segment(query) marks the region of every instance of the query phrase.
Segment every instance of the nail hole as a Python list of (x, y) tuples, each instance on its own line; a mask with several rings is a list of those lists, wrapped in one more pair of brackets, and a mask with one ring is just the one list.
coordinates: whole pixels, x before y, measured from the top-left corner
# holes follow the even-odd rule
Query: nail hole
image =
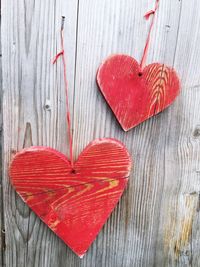
[(11, 154), (16, 154), (18, 152), (14, 149), (11, 149)]
[(72, 169), (71, 172), (72, 174), (76, 174), (76, 170), (74, 169)]
[(139, 72), (138, 75), (140, 77), (143, 75), (142, 72)]
[(49, 99), (46, 99), (46, 102), (43, 107), (45, 109), (43, 110), (50, 111), (51, 109), (51, 103)]

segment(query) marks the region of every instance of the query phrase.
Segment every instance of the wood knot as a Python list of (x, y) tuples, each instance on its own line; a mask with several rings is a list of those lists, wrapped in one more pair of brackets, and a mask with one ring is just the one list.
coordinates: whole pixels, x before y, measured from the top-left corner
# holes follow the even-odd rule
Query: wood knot
[(193, 136), (196, 138), (200, 137), (200, 125), (198, 125), (195, 129), (193, 133)]

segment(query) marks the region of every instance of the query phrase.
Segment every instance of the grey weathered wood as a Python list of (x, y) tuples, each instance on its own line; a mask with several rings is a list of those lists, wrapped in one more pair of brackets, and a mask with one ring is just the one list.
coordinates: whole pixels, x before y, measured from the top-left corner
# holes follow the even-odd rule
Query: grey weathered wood
[(43, 1), (15, 1), (10, 0), (2, 2), (2, 49), (3, 83), (4, 99), (3, 103), (4, 123), (4, 178), (3, 182), (4, 196), (4, 215), (6, 231), (6, 241), (5, 262), (6, 266), (58, 266), (60, 259), (60, 253), (65, 255), (67, 248), (29, 209), (14, 192), (9, 183), (7, 171), (9, 163), (13, 153), (23, 147), (31, 145), (48, 145), (66, 153), (67, 149), (65, 114), (65, 97), (63, 83), (63, 74), (61, 71), (61, 61), (55, 67), (51, 63), (53, 58), (60, 48), (60, 35), (61, 15), (66, 16), (66, 52), (70, 56), (68, 61), (69, 67), (68, 72), (70, 92), (71, 108), (73, 104), (74, 76), (75, 60), (76, 34), (77, 8), (77, 1), (55, 1), (51, 0)]
[[(143, 18), (144, 13), (153, 7), (153, 1), (149, 0), (114, 0), (22, 1), (7, 0), (2, 3), (2, 49), (3, 83), (4, 163), (3, 189), (4, 193), (4, 217), (6, 229), (6, 239), (5, 262), (6, 266), (95, 266), (100, 267), (159, 266), (200, 266), (200, 212), (200, 142), (200, 76), (198, 72), (200, 65), (200, 2), (196, 0), (161, 0), (149, 52), (148, 62), (163, 62), (176, 67), (182, 82), (182, 93), (173, 106), (157, 116), (145, 122), (127, 133), (123, 132), (97, 88), (95, 81), (96, 70), (101, 62), (111, 53), (128, 53), (140, 61), (149, 25)], [(60, 15), (66, 15), (66, 46), (68, 61), (68, 74), (71, 108), (73, 115), (74, 143), (75, 157), (93, 138), (106, 137), (114, 137), (124, 142), (134, 158), (134, 169), (130, 179), (129, 186), (120, 203), (83, 260), (78, 259), (22, 202), (16, 195), (8, 182), (7, 169), (12, 153), (27, 145), (49, 145), (65, 153), (67, 149), (65, 118), (65, 106), (61, 64), (51, 67), (50, 61), (59, 46)], [(44, 104), (51, 104), (46, 109)]]
[[(0, 46), (0, 212), (1, 210), (0, 219), (0, 266), (3, 266), (3, 259), (4, 243), (4, 234), (3, 217), (3, 203), (2, 178), (2, 70), (1, 53), (1, 43)], [(1, 8), (1, 3), (0, 5), (0, 10)]]

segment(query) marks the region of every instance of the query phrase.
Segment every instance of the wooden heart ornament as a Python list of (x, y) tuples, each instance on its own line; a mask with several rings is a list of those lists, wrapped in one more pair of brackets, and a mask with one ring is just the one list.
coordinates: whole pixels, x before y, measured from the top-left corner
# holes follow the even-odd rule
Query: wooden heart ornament
[(124, 131), (127, 131), (132, 128), (151, 117), (157, 114), (169, 106), (173, 102), (180, 92), (180, 82), (175, 70), (163, 64), (156, 63), (146, 66), (143, 70), (135, 59), (126, 55), (113, 55), (106, 60), (100, 67), (97, 74), (97, 82), (101, 91), (107, 102), (111, 108)]
[(97, 139), (89, 144), (82, 152), (72, 168), (70, 162), (66, 156), (55, 150), (47, 147), (31, 147), (16, 154), (11, 163), (9, 172), (12, 184), (25, 203), (34, 211), (51, 230), (55, 233), (80, 257), (84, 255), (106, 221), (119, 200), (127, 184), (131, 166), (131, 161), (130, 156), (123, 144), (114, 139)]

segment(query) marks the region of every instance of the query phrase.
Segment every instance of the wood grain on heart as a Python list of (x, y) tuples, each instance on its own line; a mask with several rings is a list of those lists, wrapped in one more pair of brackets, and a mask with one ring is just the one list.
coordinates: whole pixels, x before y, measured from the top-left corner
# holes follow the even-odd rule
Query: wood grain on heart
[(180, 91), (180, 83), (175, 70), (163, 64), (156, 63), (146, 66), (142, 72), (141, 68), (137, 61), (132, 57), (125, 55), (113, 55), (106, 60), (100, 67), (97, 74), (97, 82), (102, 93), (115, 115), (120, 124), (125, 131), (127, 131), (137, 125), (160, 112), (169, 106), (176, 98)]
[(81, 258), (87, 250), (104, 224), (119, 200), (126, 186), (131, 166), (131, 161), (130, 156), (123, 144), (114, 139), (97, 139), (89, 144), (80, 155), (74, 166), (73, 170), (66, 156), (55, 150), (45, 147), (31, 147), (16, 154), (10, 166), (10, 172), (11, 181), (16, 190), (21, 197), (36, 214)]

